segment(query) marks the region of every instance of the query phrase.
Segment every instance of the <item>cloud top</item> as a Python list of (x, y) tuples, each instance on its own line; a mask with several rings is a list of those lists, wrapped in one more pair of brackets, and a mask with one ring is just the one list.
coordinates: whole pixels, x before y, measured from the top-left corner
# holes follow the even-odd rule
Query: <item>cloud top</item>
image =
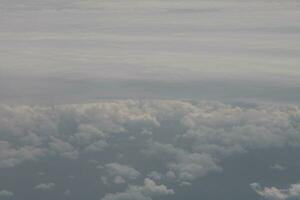
[[(163, 185), (170, 183), (181, 186), (190, 186), (194, 181), (206, 176), (211, 173), (222, 173), (221, 161), (229, 156), (260, 149), (275, 148), (300, 147), (300, 108), (296, 106), (284, 106), (259, 104), (248, 106), (229, 105), (218, 102), (205, 102), (165, 100), (120, 100), (118, 101), (102, 101), (97, 103), (64, 105), (48, 107), (18, 106), (0, 105), (0, 167), (5, 168), (18, 166), (25, 162), (38, 161), (43, 158), (51, 159), (62, 158), (67, 162), (82, 160), (87, 164), (95, 163), (103, 183), (111, 186), (116, 185), (128, 186), (128, 190), (124, 193), (106, 196), (104, 200), (116, 198), (140, 198), (149, 199), (155, 194), (172, 194), (171, 190)], [(283, 196), (296, 193), (296, 184), (288, 193), (273, 188), (264, 190), (256, 190), (261, 194), (274, 193)], [(54, 187), (54, 183), (45, 183), (36, 186), (36, 189), (47, 190)], [(277, 170), (282, 169), (278, 164), (270, 167)], [(143, 185), (139, 186), (142, 180), (146, 180)], [(260, 187), (252, 185), (256, 189)]]

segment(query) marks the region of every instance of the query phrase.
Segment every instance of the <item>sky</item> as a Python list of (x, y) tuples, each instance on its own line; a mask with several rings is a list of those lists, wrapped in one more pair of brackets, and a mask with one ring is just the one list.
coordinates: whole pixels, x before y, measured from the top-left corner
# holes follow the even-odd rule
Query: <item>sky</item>
[(100, 200), (214, 200), (218, 199), (227, 200), (289, 200), (300, 199), (300, 163), (298, 157), (300, 150), (300, 23), (300, 1), (294, 0), (128, 0), (0, 0), (0, 199), (28, 200), (47, 199)]

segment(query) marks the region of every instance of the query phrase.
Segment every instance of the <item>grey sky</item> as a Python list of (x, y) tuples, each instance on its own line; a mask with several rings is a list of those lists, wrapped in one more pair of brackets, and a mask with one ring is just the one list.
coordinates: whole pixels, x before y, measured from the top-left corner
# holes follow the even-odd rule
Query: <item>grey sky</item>
[[(60, 82), (62, 88), (72, 93), (79, 93), (83, 90), (78, 85), (72, 90), (72, 83), (83, 81), (85, 85), (91, 92), (90, 96), (97, 99), (96, 94), (102, 93), (101, 97), (129, 97), (125, 93), (131, 95), (159, 97), (158, 91), (147, 91), (148, 82), (161, 82), (165, 84), (182, 83), (196, 86), (216, 81), (223, 83), (232, 82), (239, 91), (239, 85), (254, 82), (256, 88), (268, 89), (269, 84), (280, 88), (276, 92), (279, 100), (284, 100), (285, 94), (281, 94), (280, 90), (298, 89), (300, 72), (298, 69), (300, 48), (300, 27), (298, 21), (300, 14), (298, 1), (282, 1), (278, 0), (262, 1), (219, 0), (213, 1), (171, 1), (167, 0), (161, 1), (121, 1), (45, 0), (41, 1), (27, 0), (2, 0), (0, 4), (0, 31), (1, 85), (13, 85), (17, 87), (25, 87), (21, 92), (32, 101), (43, 97), (45, 89), (50, 92), (52, 96), (59, 92), (55, 85)], [(120, 82), (138, 81), (144, 92), (133, 93), (131, 89), (123, 87), (111, 90), (109, 94), (103, 90), (93, 91), (102, 84), (96, 82), (105, 82), (112, 87)], [(1, 90), (1, 100), (8, 102), (13, 101), (12, 96), (16, 96), (21, 91), (6, 90), (4, 86)], [(254, 97), (263, 100), (260, 95), (246, 91)], [(60, 102), (69, 103), (62, 96)], [(177, 91), (181, 98), (185, 97), (181, 92)], [(231, 98), (242, 98), (242, 94)], [(191, 92), (198, 95), (201, 91)], [(211, 84), (206, 84), (209, 91)], [(224, 98), (222, 93), (218, 100)], [(295, 102), (300, 98), (291, 99)], [(35, 93), (34, 99), (31, 93)], [(41, 83), (39, 88), (37, 82)], [(164, 94), (168, 94), (167, 89)]]

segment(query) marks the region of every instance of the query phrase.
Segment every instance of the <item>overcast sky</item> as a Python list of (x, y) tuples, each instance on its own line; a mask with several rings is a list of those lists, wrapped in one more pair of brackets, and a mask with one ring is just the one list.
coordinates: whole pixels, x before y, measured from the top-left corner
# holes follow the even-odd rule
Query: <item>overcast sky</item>
[(218, 100), (229, 99), (238, 99), (298, 102), (299, 98), (298, 92), (300, 79), (299, 58), (300, 48), (299, 1), (295, 0), (244, 1), (238, 0), (193, 1), (163, 0), (139, 1), (67, 0), (0, 0), (0, 15), (1, 101), (21, 103), (46, 103), (51, 104), (87, 101), (102, 98), (121, 97), (178, 98), (198, 98)]
[(66, 200), (183, 200), (242, 200), (290, 200), (300, 199), (300, 46), (300, 1), (296, 0), (131, 0), (0, 0), (0, 199), (17, 200)]

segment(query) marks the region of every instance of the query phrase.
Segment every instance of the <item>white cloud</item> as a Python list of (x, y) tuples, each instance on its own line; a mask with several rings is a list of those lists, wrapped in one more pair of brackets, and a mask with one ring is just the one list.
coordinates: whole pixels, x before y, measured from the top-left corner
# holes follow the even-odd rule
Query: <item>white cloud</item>
[(300, 136), (298, 133), (298, 127), (294, 125), (294, 121), (299, 118), (299, 107), (284, 107), (268, 106), (264, 105), (253, 108), (234, 107), (222, 104), (208, 105), (200, 106), (200, 110), (190, 113), (183, 118), (182, 122), (188, 129), (188, 131), (182, 135), (182, 139), (191, 144), (193, 151), (206, 152), (212, 155), (220, 156), (224, 156), (239, 152), (247, 151), (256, 148), (261, 148), (289, 146), (298, 146), (300, 143)]
[(276, 164), (271, 165), (270, 168), (271, 170), (280, 171), (284, 171), (286, 168), (285, 167), (281, 165), (276, 163)]
[[(124, 181), (128, 184), (138, 182), (138, 179), (147, 177), (160, 182), (168, 181), (182, 185), (192, 184), (196, 180), (214, 172), (222, 171), (221, 161), (228, 156), (259, 149), (274, 148), (295, 147), (300, 145), (300, 127), (298, 122), (300, 118), (300, 106), (256, 105), (247, 107), (227, 105), (219, 102), (197, 102), (166, 100), (120, 100), (118, 101), (102, 101), (97, 103), (51, 106), (53, 107), (14, 106), (0, 105), (0, 167), (12, 167), (27, 161), (38, 160), (42, 158), (61, 157), (71, 159), (76, 159), (88, 157), (89, 160), (96, 159), (97, 165), (102, 166), (101, 176), (106, 179), (106, 183), (120, 183)], [(148, 169), (139, 165), (136, 161), (155, 163), (155, 167)], [(172, 123), (172, 130), (166, 130), (166, 123)], [(106, 158), (101, 160), (94, 155), (103, 154)], [(127, 139), (131, 137), (135, 137), (134, 142)]]
[(117, 184), (124, 184), (126, 181), (120, 176), (116, 176), (114, 180), (114, 183)]
[(147, 176), (151, 179), (158, 181), (162, 179), (162, 174), (156, 171), (151, 171), (153, 172), (150, 172)]
[(144, 186), (141, 187), (141, 189), (146, 195), (153, 196), (166, 195), (170, 195), (174, 194), (174, 191), (172, 189), (168, 189), (165, 185), (158, 185), (152, 180), (148, 178), (147, 177), (144, 181)]
[(174, 193), (173, 189), (169, 189), (164, 185), (157, 185), (153, 180), (146, 178), (144, 181), (144, 185), (142, 186), (129, 186), (129, 188), (124, 192), (104, 195), (106, 196), (101, 199), (104, 200), (152, 200), (152, 197), (158, 196), (169, 195), (173, 195)]
[(43, 155), (44, 155), (44, 153), (43, 149), (34, 147), (35, 146), (24, 146), (20, 148), (16, 148), (12, 146), (12, 144), (6, 141), (0, 141), (0, 167), (13, 167), (18, 164), (19, 164), (24, 161), (31, 160), (35, 160), (39, 157)]
[(156, 142), (148, 144), (148, 149), (144, 153), (149, 156), (158, 156), (163, 157), (166, 161), (168, 163), (166, 167), (171, 171), (175, 173), (174, 176), (178, 178), (178, 180), (183, 181), (189, 181), (197, 179), (202, 177), (206, 175), (207, 173), (215, 171), (220, 171), (221, 169), (216, 163), (212, 157), (208, 154), (192, 153), (184, 150), (180, 148), (177, 148), (172, 145), (168, 144), (163, 144)]
[(102, 140), (100, 140), (87, 146), (85, 149), (86, 152), (98, 152), (102, 151), (107, 147), (109, 146), (106, 141)]
[(251, 186), (251, 188), (259, 195), (268, 200), (280, 200), (295, 199), (299, 199), (300, 197), (300, 184), (292, 184), (286, 189), (279, 189), (276, 187), (268, 187), (262, 188), (259, 183), (253, 183), (249, 185)]
[(74, 134), (75, 135), (71, 137), (71, 140), (74, 140), (75, 143), (79, 145), (83, 145), (91, 144), (93, 141), (98, 140), (104, 137), (105, 135), (103, 132), (91, 124), (80, 124), (79, 123), (78, 132)]
[(119, 176), (126, 179), (130, 179), (132, 180), (136, 179), (140, 176), (140, 172), (133, 168), (129, 166), (120, 164), (118, 163), (110, 163), (105, 165), (105, 169), (109, 175), (114, 176)]
[(37, 175), (42, 176), (46, 175), (46, 173), (44, 172), (37, 172)]
[(14, 194), (14, 193), (10, 191), (6, 190), (1, 190), (0, 192), (0, 196), (1, 200), (3, 198), (9, 198), (15, 195)]
[(35, 186), (34, 189), (37, 190), (45, 191), (50, 190), (54, 187), (55, 187), (55, 184), (50, 182), (51, 183), (42, 183)]
[(105, 185), (108, 185), (109, 183), (107, 179), (107, 177), (102, 177), (100, 178), (101, 182)]
[(79, 153), (72, 145), (67, 142), (63, 141), (59, 139), (53, 138), (51, 142), (49, 142), (49, 149), (51, 153), (53, 152), (55, 154), (61, 155), (63, 157), (70, 159), (74, 159), (78, 158), (79, 154)]
[(71, 195), (71, 190), (68, 189), (64, 191), (64, 195), (69, 196)]
[(180, 186), (184, 186), (184, 187), (192, 185), (190, 184), (192, 183), (185, 181), (184, 181), (180, 183)]

